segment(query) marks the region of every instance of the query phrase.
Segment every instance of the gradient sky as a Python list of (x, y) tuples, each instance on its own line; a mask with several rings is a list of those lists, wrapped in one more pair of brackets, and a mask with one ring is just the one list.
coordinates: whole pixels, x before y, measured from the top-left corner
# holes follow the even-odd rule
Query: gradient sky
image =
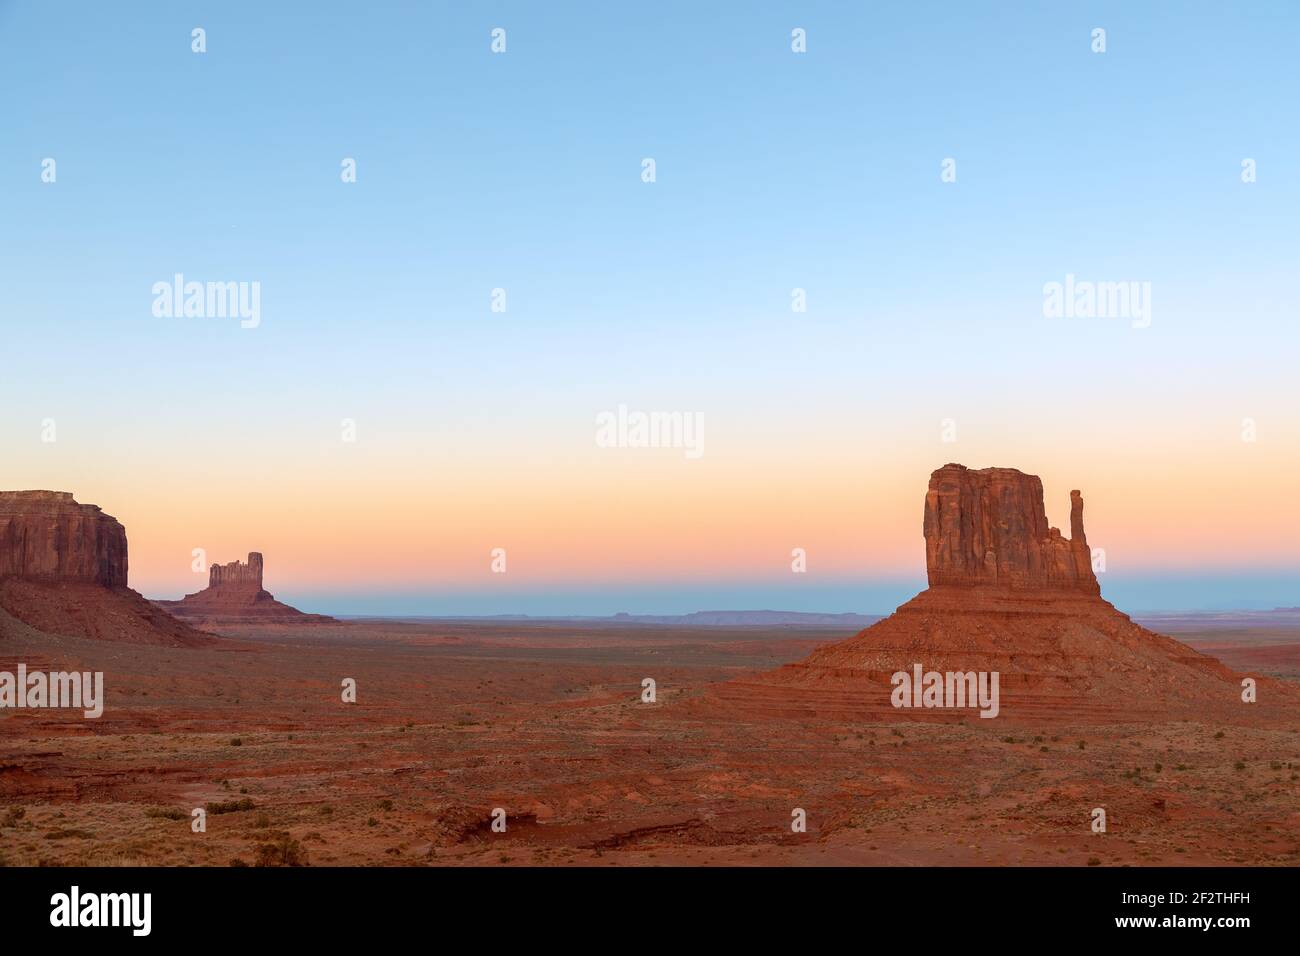
[[(50, 4), (0, 1), (0, 487), (64, 489), (122, 519), (130, 535), (131, 585), (151, 597), (174, 597), (207, 583), (190, 569), (193, 547), (224, 563), (263, 550), (269, 589), (307, 609), (341, 613), (661, 613), (723, 607), (886, 612), (924, 584), (921, 505), (929, 472), (949, 460), (1041, 474), (1051, 521), (1068, 528), (1068, 490), (1083, 489), (1090, 542), (1108, 552), (1102, 592), (1126, 610), (1300, 605), (1297, 225), (1300, 221), (1300, 9), (1293, 3), (696, 4), (375, 3), (303, 7), (261, 3)], [(155, 318), (151, 286), (178, 273), (195, 280), (261, 282), (261, 327), (215, 318)], [(595, 417), (618, 406), (704, 415), (704, 452), (596, 447)], [(1152, 321), (1043, 317), (1043, 285), (1065, 278), (1151, 282)], [(791, 548), (808, 550), (808, 574), (790, 573)], [(790, 52), (791, 28), (807, 29), (808, 53)], [(492, 28), (507, 29), (507, 53), (489, 52)], [(340, 182), (342, 158), (357, 159), (358, 183)], [(507, 548), (508, 573), (490, 573), (494, 547)], [(791, 312), (792, 288), (807, 289), (808, 312)], [(191, 52), (193, 27), (206, 28), (208, 53)], [(1092, 28), (1107, 29), (1107, 52), (1091, 52)], [(957, 183), (939, 181), (944, 158), (957, 160)], [(495, 287), (507, 289), (508, 312), (489, 310)], [(43, 158), (57, 160), (57, 183), (41, 183)], [(657, 182), (641, 182), (642, 158), (656, 159)], [(1258, 182), (1241, 182), (1242, 159), (1257, 161)], [(357, 441), (341, 441), (341, 420), (356, 420)], [(1242, 441), (1242, 419), (1254, 419), (1258, 440)]]

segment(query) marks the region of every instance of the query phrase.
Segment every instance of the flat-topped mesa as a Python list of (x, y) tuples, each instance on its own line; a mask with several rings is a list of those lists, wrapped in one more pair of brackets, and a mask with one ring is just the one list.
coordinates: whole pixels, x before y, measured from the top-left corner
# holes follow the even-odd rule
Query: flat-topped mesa
[(219, 564), (212, 565), (209, 570), (209, 588), (218, 589), (236, 588), (242, 590), (260, 591), (263, 587), (263, 555), (258, 552), (250, 552), (246, 563), (237, 560), (223, 565)]
[(92, 583), (108, 587), (126, 587), (128, 566), (126, 533), (122, 524), (97, 506), (77, 503), (70, 492), (37, 491), (0, 491), (0, 578), (9, 577)]
[(1100, 595), (1083, 526), (1083, 501), (1079, 490), (1071, 491), (1071, 538), (1067, 538), (1047, 523), (1041, 479), (1010, 468), (972, 470), (958, 464), (947, 464), (932, 473), (925, 501), (924, 530), (929, 586), (979, 586), (1018, 590), (1061, 590)]
[(70, 492), (42, 491), (0, 491), (0, 611), (0, 644), (15, 622), (42, 634), (117, 642), (175, 647), (200, 647), (216, 639), (168, 616), (128, 587), (127, 537), (123, 524), (94, 505), (78, 503)]

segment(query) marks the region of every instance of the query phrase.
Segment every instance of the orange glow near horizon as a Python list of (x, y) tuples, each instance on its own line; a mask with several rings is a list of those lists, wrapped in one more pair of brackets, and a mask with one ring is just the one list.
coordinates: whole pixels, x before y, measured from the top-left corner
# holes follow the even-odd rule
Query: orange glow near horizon
[(492, 548), (506, 548), (510, 586), (776, 579), (788, 574), (792, 547), (807, 550), (809, 578), (862, 579), (923, 574), (922, 501), (930, 470), (952, 459), (976, 467), (1012, 462), (1043, 477), (1048, 520), (1068, 530), (1068, 491), (1082, 488), (1090, 545), (1106, 549), (1110, 568), (1160, 570), (1297, 566), (1300, 544), (1278, 529), (1300, 527), (1300, 505), (1289, 489), (1290, 463), (1262, 467), (1258, 456), (1221, 456), (1215, 466), (1169, 463), (1131, 450), (1132, 472), (1081, 468), (1056, 456), (1036, 464), (1005, 453), (975, 456), (937, 444), (930, 452), (879, 463), (846, 456), (819, 465), (760, 456), (691, 461), (666, 452), (628, 453), (523, 473), (503, 467), (480, 474), (421, 472), (395, 464), (378, 479), (346, 468), (312, 474), (277, 466), (276, 474), (234, 483), (219, 475), (162, 481), (147, 490), (104, 475), (75, 492), (79, 500), (98, 504), (127, 525), (132, 586), (151, 596), (175, 596), (205, 587), (206, 576), (191, 572), (192, 548), (205, 548), (210, 564), (241, 560), (254, 549), (267, 555), (267, 588), (382, 590), (492, 586), (502, 578), (489, 572)]

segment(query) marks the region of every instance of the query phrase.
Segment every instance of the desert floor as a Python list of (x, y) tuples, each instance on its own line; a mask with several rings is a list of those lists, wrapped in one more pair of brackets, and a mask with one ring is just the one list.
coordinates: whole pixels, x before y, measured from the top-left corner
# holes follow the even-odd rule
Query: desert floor
[[(98, 721), (67, 711), (0, 711), (0, 860), (9, 865), (218, 865), (297, 862), (314, 865), (1003, 864), (1113, 865), (1206, 864), (1300, 865), (1300, 719), (1260, 726), (1191, 721), (1099, 725), (1069, 716), (1038, 726), (966, 717), (949, 721), (863, 720), (749, 692), (742, 680), (849, 635), (825, 632), (523, 624), (355, 622), (342, 625), (240, 629), (215, 648), (167, 649), (46, 636), (7, 618), (0, 643), (0, 668), (103, 670), (108, 704)], [(1177, 636), (1238, 668), (1300, 681), (1300, 630), (1219, 630)], [(1106, 808), (1107, 833), (1091, 832), (1091, 810)], [(207, 808), (207, 832), (191, 832), (192, 809)], [(343, 678), (356, 680), (357, 703), (341, 701)], [(640, 701), (645, 677), (656, 680), (657, 702)], [(790, 829), (794, 809), (806, 811), (807, 833)], [(490, 828), (493, 809), (506, 810), (506, 832)]]

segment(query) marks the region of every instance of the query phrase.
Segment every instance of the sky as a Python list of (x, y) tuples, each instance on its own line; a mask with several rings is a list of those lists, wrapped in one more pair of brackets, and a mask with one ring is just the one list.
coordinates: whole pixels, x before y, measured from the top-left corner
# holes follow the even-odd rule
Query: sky
[[(929, 472), (947, 462), (1015, 467), (1043, 477), (1049, 519), (1068, 530), (1069, 489), (1083, 489), (1089, 543), (1107, 551), (1102, 593), (1125, 610), (1300, 606), (1297, 224), (1300, 220), (1300, 8), (1293, 3), (675, 3), (391, 3), (295, 5), (220, 3), (55, 4), (0, 1), (0, 489), (64, 489), (120, 518), (129, 533), (131, 586), (151, 597), (175, 597), (206, 585), (194, 548), (216, 563), (264, 552), (267, 588), (305, 609), (330, 613), (537, 614), (671, 613), (721, 608), (886, 612), (925, 585), (921, 510)], [(157, 283), (257, 283), (257, 316), (161, 314)], [(1136, 283), (1148, 307), (1117, 315), (1048, 314), (1046, 286), (1074, 282)], [(604, 441), (597, 423), (620, 408), (696, 423), (690, 446), (638, 447), (635, 432)]]

